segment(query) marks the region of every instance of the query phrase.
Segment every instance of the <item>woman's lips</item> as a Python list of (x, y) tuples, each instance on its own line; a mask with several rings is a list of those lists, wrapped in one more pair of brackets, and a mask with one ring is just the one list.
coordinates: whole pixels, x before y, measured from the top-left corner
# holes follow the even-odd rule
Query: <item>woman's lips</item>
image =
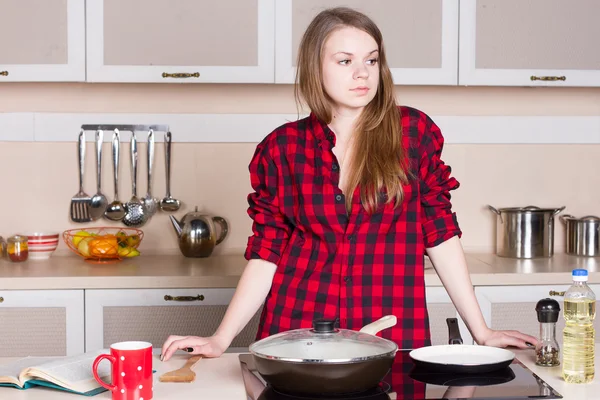
[(350, 90), (353, 92), (364, 95), (364, 94), (368, 93), (369, 89), (368, 87), (357, 87), (353, 89)]

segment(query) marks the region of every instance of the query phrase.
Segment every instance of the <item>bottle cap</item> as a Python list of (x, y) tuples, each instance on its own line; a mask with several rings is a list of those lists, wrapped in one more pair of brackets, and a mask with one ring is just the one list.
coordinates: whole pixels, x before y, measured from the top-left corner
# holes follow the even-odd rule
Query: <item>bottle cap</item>
[(536, 310), (539, 323), (553, 323), (557, 322), (560, 310), (560, 304), (555, 300), (550, 298), (546, 298), (539, 301), (536, 305)]
[(588, 281), (588, 271), (585, 269), (575, 269), (572, 271), (572, 275), (573, 281)]

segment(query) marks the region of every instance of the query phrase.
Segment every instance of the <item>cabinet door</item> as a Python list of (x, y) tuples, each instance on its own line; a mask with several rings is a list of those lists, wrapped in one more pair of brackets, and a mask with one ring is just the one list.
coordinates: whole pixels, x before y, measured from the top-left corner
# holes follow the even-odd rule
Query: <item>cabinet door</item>
[(460, 38), (459, 85), (559, 86), (600, 86), (600, 47), (597, 42), (600, 37), (600, 25), (596, 22), (600, 14), (600, 2), (593, 0), (460, 0)]
[(86, 20), (87, 24), (88, 82), (209, 82), (274, 83), (274, 0), (176, 0), (87, 0)]
[[(568, 290), (569, 284), (552, 286), (515, 286), (493, 287), (476, 287), (476, 294), (485, 319), (490, 328), (502, 330), (516, 330), (540, 338), (540, 328), (535, 307), (539, 300), (550, 297), (558, 301), (561, 309), (556, 329), (558, 343), (562, 346), (562, 334), (565, 324), (563, 310), (563, 297), (556, 294)], [(600, 285), (589, 285), (596, 294), (600, 293)], [(596, 317), (594, 325), (597, 332), (600, 328), (600, 320)], [(596, 335), (596, 342), (600, 342), (600, 335)]]
[[(210, 336), (215, 332), (223, 317), (234, 292), (234, 288), (213, 289), (134, 289), (112, 290), (85, 290), (86, 308), (86, 351), (91, 351), (108, 348), (112, 343), (131, 340), (152, 342), (155, 352), (159, 352), (162, 345), (169, 335)], [(228, 351), (244, 351), (255, 339), (261, 310), (260, 309), (239, 335), (234, 339)]]
[(37, 81), (85, 81), (85, 5), (83, 0), (0, 0), (0, 82)]
[(276, 4), (276, 83), (293, 83), (295, 78), (297, 52), (302, 35), (313, 17), (325, 8), (337, 6), (348, 6), (364, 13), (371, 17), (382, 32), (387, 58), (396, 84), (443, 85), (457, 85), (458, 35), (458, 0), (379, 0), (373, 1), (357, 0), (278, 0)]
[(460, 317), (444, 287), (426, 287), (426, 298), (430, 324), (430, 329), (432, 345), (437, 345), (448, 344), (449, 338), (449, 332), (446, 320), (448, 318), (458, 318), (460, 332), (464, 344), (472, 344), (473, 340), (466, 326)]
[(0, 290), (0, 356), (5, 357), (48, 356), (67, 356), (84, 353), (84, 305), (83, 290), (26, 290), (22, 291)]

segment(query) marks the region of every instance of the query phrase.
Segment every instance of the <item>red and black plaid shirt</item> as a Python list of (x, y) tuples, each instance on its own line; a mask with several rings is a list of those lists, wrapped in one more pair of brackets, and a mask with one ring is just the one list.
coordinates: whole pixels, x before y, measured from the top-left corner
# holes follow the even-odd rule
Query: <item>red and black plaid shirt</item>
[(401, 348), (416, 348), (430, 344), (429, 325), (425, 299), (424, 266), (425, 248), (437, 245), (461, 232), (451, 206), (449, 191), (459, 187), (458, 181), (450, 176), (451, 169), (440, 159), (444, 140), (440, 130), (424, 112), (408, 107), (400, 107), (403, 142), (415, 179), (403, 186), (405, 198), (402, 205), (394, 210), (393, 203), (381, 204), (375, 214), (369, 215), (361, 205), (359, 188), (354, 192), (351, 210), (347, 214), (344, 194), (339, 188), (339, 165), (332, 150), (335, 144), (335, 134), (313, 114), (306, 118), (283, 125), (268, 135), (258, 146), (249, 167), (253, 192), (248, 197), (249, 207), (248, 212), (253, 221), (253, 234), (249, 239), (245, 255), (246, 259), (264, 259), (277, 265), (271, 289), (266, 299), (257, 336), (257, 340), (285, 330), (311, 327), (314, 318), (339, 318), (339, 327), (356, 330), (385, 315), (392, 314), (398, 318), (398, 325), (380, 332), (380, 336), (393, 340)]

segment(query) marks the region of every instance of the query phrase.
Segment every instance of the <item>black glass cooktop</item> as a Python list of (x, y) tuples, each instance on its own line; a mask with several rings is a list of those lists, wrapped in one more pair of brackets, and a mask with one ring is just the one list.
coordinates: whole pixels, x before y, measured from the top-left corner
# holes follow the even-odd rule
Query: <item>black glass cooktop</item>
[(509, 367), (492, 373), (464, 375), (431, 372), (416, 368), (408, 355), (409, 350), (400, 350), (397, 354), (392, 368), (379, 386), (368, 391), (349, 395), (303, 395), (282, 393), (267, 384), (257, 371), (251, 354), (241, 354), (239, 357), (241, 365), (248, 399), (255, 400), (396, 400), (410, 399), (419, 400), (454, 399), (495, 400), (505, 399), (512, 400), (535, 399), (562, 399), (561, 395), (519, 361), (515, 359)]

